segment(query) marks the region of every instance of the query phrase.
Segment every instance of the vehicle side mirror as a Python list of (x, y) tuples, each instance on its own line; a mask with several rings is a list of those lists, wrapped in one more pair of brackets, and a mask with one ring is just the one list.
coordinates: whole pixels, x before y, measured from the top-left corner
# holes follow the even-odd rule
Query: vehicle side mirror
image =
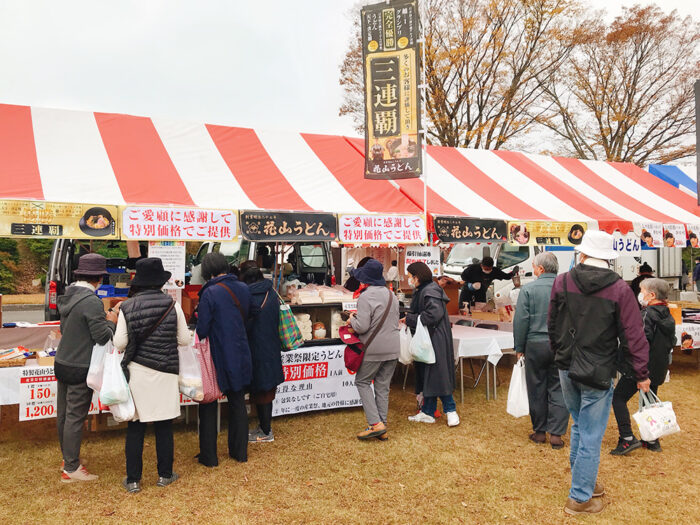
[(530, 277), (534, 275), (533, 274), (532, 272), (526, 272), (525, 275), (526, 277)]

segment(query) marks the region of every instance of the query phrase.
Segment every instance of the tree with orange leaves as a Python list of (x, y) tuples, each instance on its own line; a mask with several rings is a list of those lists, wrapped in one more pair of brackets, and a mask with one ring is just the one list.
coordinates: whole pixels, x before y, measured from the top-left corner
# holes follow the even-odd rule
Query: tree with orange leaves
[(541, 81), (545, 89), (544, 101), (552, 108), (537, 120), (564, 140), (566, 153), (585, 159), (631, 162), (641, 166), (651, 163), (665, 163), (694, 154), (695, 147), (692, 135), (695, 127), (693, 83), (700, 75), (700, 26), (689, 17), (681, 18), (675, 11), (666, 15), (656, 6), (636, 6), (625, 10), (607, 27), (598, 19), (584, 24), (580, 43), (561, 69)]

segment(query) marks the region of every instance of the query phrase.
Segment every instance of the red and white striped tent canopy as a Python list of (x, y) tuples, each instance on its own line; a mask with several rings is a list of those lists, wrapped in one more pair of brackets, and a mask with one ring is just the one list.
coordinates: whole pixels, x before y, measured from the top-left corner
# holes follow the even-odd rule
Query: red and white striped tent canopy
[[(0, 198), (100, 204), (151, 204), (192, 206), (212, 208), (311, 211), (342, 213), (422, 213), (424, 183), (417, 179), (394, 181), (372, 181), (363, 179), (363, 140), (339, 136), (258, 130), (107, 113), (73, 111), (0, 104)], [(602, 229), (630, 229), (633, 223), (700, 223), (700, 210), (694, 198), (633, 165), (543, 156), (516, 152), (427, 147), (428, 213), (499, 219), (572, 221), (597, 221)]]

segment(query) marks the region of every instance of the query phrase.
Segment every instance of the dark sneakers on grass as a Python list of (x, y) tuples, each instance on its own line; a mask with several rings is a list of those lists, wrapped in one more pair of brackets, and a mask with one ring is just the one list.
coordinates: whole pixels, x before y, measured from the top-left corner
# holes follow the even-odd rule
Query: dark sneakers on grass
[(649, 442), (645, 441), (641, 441), (642, 446), (650, 451), (655, 452), (661, 452), (662, 450), (658, 438), (657, 440)]
[(612, 455), (625, 455), (634, 450), (642, 446), (642, 443), (633, 436), (632, 440), (626, 440), (623, 438), (619, 438), (617, 447), (609, 452)]

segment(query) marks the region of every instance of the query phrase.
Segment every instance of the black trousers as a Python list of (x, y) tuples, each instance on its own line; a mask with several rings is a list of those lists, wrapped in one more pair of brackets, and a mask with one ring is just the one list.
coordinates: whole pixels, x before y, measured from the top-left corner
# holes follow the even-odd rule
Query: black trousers
[[(130, 421), (128, 425), (125, 448), (127, 477), (127, 483), (137, 482), (141, 480), (143, 463), (142, 459), (143, 447), (147, 424), (139, 421)], [(157, 463), (157, 469), (160, 477), (168, 478), (172, 476), (174, 456), (174, 443), (172, 427), (172, 420), (164, 420), (153, 423), (155, 432)]]
[(262, 430), (265, 434), (269, 434), (271, 430), (272, 410), (272, 402), (268, 403), (262, 404), (256, 404), (256, 408), (259, 422)]
[[(619, 380), (614, 391), (613, 396), (612, 404), (617, 424), (620, 437), (624, 438), (633, 436), (630, 415), (627, 405), (628, 401), (638, 392), (637, 383), (636, 379), (626, 376), (622, 376)], [(650, 388), (656, 395), (659, 385), (652, 384)]]
[(554, 363), (554, 353), (551, 349), (548, 341), (527, 341), (525, 352), (525, 369), (530, 415), (534, 431), (556, 435), (565, 435), (568, 426), (569, 414), (565, 404), (561, 387), (558, 370)]
[[(228, 411), (228, 446), (229, 456), (240, 462), (247, 462), (248, 434), (248, 422), (245, 401), (245, 391), (226, 391)], [(200, 445), (199, 462), (207, 466), (218, 466), (217, 445), (217, 402), (199, 405), (199, 441)]]

